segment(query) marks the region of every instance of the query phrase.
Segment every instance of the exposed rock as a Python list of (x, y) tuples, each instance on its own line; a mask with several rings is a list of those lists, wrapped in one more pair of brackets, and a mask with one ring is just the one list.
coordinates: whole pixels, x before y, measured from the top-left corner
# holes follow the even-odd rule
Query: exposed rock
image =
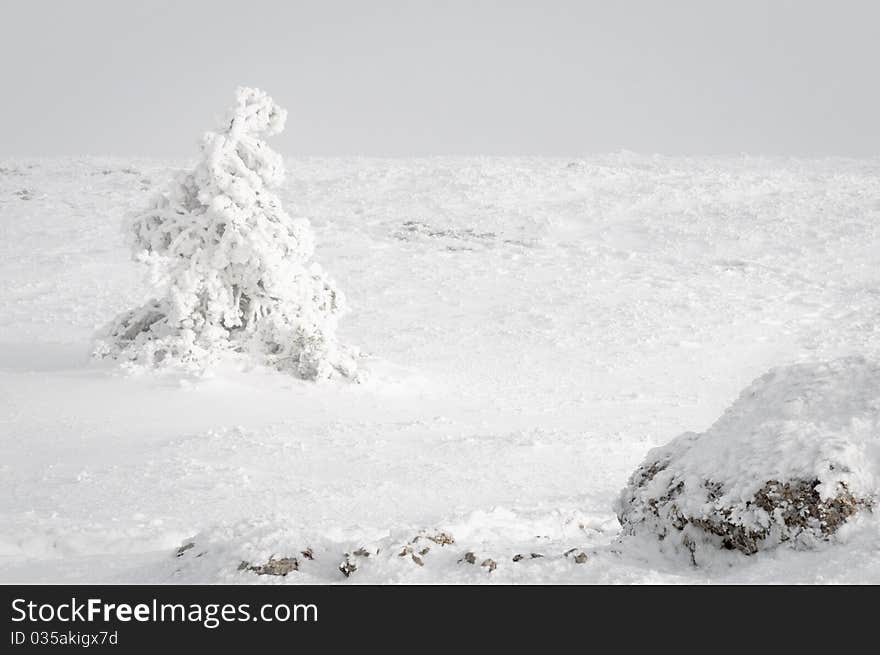
[(880, 366), (860, 358), (847, 358), (819, 364), (803, 364), (776, 369), (756, 380), (709, 430), (702, 434), (686, 433), (661, 448), (654, 449), (631, 477), (618, 502), (618, 515), (624, 534), (652, 534), (666, 546), (690, 552), (693, 563), (704, 548), (736, 550), (748, 555), (783, 544), (803, 548), (831, 538), (846, 521), (861, 510), (869, 510), (876, 504), (880, 446)]
[(442, 546), (450, 545), (456, 542), (455, 541), (452, 535), (446, 532), (440, 531), (435, 532), (427, 532), (416, 537), (416, 539), (422, 537)]
[(371, 550), (362, 546), (350, 552), (345, 552), (342, 563), (338, 566), (338, 570), (347, 578), (357, 571), (359, 567), (358, 562), (359, 559), (366, 559), (378, 555), (379, 551), (378, 547)]
[(183, 556), (186, 552), (194, 547), (194, 542), (187, 542), (179, 547), (176, 551), (175, 556), (179, 558), (179, 557)]
[(568, 558), (572, 556), (575, 563), (580, 564), (587, 562), (588, 558), (587, 554), (577, 548), (572, 548), (564, 553), (564, 557)]
[[(288, 557), (277, 559), (271, 557), (265, 564), (253, 566), (254, 565), (247, 565), (246, 570), (251, 571), (259, 575), (285, 576), (289, 573), (298, 570), (299, 566), (297, 559)], [(238, 569), (241, 570), (241, 564)]]
[[(522, 554), (517, 554), (513, 556), (512, 561), (517, 562), (524, 560), (526, 556)], [(533, 552), (529, 554), (530, 559), (542, 558), (545, 557), (541, 554)]]
[(347, 578), (351, 576), (355, 572), (359, 569), (354, 559), (347, 553), (344, 558), (343, 562), (339, 565), (338, 570)]
[(408, 542), (403, 546), (398, 554), (399, 558), (409, 556), (416, 565), (420, 566), (424, 566), (425, 562), (424, 558), (431, 550), (431, 546), (423, 544), (426, 540), (441, 547), (455, 543), (454, 539), (449, 533), (441, 531), (427, 531), (423, 530), (416, 535)]

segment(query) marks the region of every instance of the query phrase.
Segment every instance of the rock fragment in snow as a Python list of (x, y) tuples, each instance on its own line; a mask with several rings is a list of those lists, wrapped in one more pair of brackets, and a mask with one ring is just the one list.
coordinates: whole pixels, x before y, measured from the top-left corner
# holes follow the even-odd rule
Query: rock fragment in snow
[(424, 558), (431, 550), (431, 546), (424, 543), (426, 541), (443, 547), (454, 543), (454, 539), (451, 534), (443, 531), (430, 531), (422, 530), (402, 547), (398, 554), (399, 557), (403, 557), (410, 556), (413, 562), (420, 566), (424, 566), (425, 562)]
[(452, 535), (443, 531), (436, 531), (419, 535), (439, 545), (444, 546), (453, 544), (455, 541)]
[(588, 559), (587, 554), (583, 551), (577, 548), (573, 548), (563, 553), (566, 558), (573, 556), (574, 563), (580, 564), (585, 563)]
[(362, 546), (350, 552), (346, 552), (342, 562), (337, 568), (346, 578), (350, 577), (353, 573), (357, 571), (358, 567), (357, 559), (366, 559), (378, 554), (378, 548), (371, 550)]
[[(518, 562), (526, 558), (526, 556), (522, 554), (517, 554), (513, 556), (512, 561)], [(545, 557), (541, 554), (533, 552), (528, 555), (530, 559), (542, 558)]]
[(289, 573), (298, 570), (299, 566), (298, 562), (296, 558), (288, 557), (277, 559), (271, 557), (265, 564), (253, 566), (249, 564), (246, 569), (260, 575), (285, 576)]
[(179, 547), (176, 551), (175, 556), (178, 557), (182, 557), (187, 551), (191, 549), (195, 546), (194, 542), (187, 542)]
[(352, 557), (348, 554), (346, 554), (343, 562), (339, 565), (338, 570), (347, 578), (351, 576), (355, 572), (358, 570), (358, 566)]

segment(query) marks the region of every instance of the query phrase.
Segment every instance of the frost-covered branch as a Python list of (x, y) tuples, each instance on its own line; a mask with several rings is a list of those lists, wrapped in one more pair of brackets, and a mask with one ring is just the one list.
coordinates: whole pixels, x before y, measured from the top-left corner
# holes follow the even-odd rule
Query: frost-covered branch
[(96, 353), (146, 367), (173, 366), (201, 369), (223, 354), (242, 355), (308, 379), (356, 375), (355, 357), (335, 339), (338, 319), (346, 309), (343, 296), (315, 262), (309, 262), (314, 252), (314, 240), (308, 220), (289, 217), (275, 191), (284, 181), (283, 158), (268, 147), (263, 139), (283, 130), (287, 112), (259, 89), (239, 88), (231, 114), (223, 129), (204, 135), (201, 160), (192, 171), (179, 174), (164, 191), (154, 198), (149, 207), (130, 221), (128, 229), (136, 259), (150, 263), (155, 279), (163, 281), (159, 297), (116, 318), (100, 335)]

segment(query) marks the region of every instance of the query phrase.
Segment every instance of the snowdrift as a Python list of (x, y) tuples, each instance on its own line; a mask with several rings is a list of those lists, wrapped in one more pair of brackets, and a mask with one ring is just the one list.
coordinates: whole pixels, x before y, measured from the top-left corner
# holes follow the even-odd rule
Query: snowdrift
[(783, 544), (806, 549), (832, 537), (855, 513), (871, 509), (876, 503), (880, 465), (880, 364), (854, 356), (824, 363), (801, 364), (773, 369), (746, 388), (732, 406), (704, 434), (685, 433), (663, 447), (653, 449), (631, 477), (618, 501), (617, 512), (624, 534), (652, 535), (675, 551), (689, 551), (696, 565), (701, 552), (720, 549), (738, 550), (748, 555)]
[(535, 508), (530, 511), (514, 511), (500, 507), (451, 517), (430, 527), (395, 525), (388, 528), (366, 528), (360, 525), (304, 528), (288, 517), (277, 513), (210, 525), (182, 542), (147, 571), (143, 579), (179, 583), (269, 584), (282, 582), (292, 584), (427, 582), (483, 583), (490, 582), (540, 582), (548, 579), (562, 583), (581, 582), (585, 576), (597, 576), (603, 567), (591, 572), (600, 551), (595, 546), (605, 528), (612, 528), (611, 516), (605, 525), (571, 506), (561, 511)]
[[(88, 360), (94, 331), (123, 311), (166, 298), (131, 260), (131, 233), (119, 230), (120, 216), (142, 216), (180, 168), (191, 173), (198, 161), (87, 157), (0, 160), (0, 274), (7, 288), (0, 333), (0, 468), (0, 580), (6, 583), (377, 583), (389, 581), (437, 583), (880, 583), (880, 511), (856, 513), (815, 549), (780, 548), (754, 556), (720, 549), (706, 565), (691, 567), (689, 555), (665, 556), (653, 534), (621, 541), (614, 500), (648, 450), (687, 430), (704, 431), (752, 380), (782, 362), (827, 361), (852, 352), (880, 362), (877, 255), (880, 250), (880, 159), (670, 158), (620, 153), (577, 160), (541, 158), (285, 158), (285, 183), (272, 190), (292, 219), (309, 217), (317, 261), (350, 300), (351, 311), (339, 320), (338, 343), (360, 345), (371, 373), (365, 384), (312, 384), (260, 364), (218, 366), (208, 376), (119, 375), (118, 362)], [(456, 544), (431, 547), (421, 565), (400, 553), (422, 528), (448, 531)], [(361, 560), (348, 579), (339, 569), (345, 555), (389, 538), (387, 551)], [(279, 513), (262, 527), (217, 528)], [(298, 571), (274, 576), (285, 558), (298, 560)], [(191, 541), (195, 544), (178, 559), (176, 549)]]

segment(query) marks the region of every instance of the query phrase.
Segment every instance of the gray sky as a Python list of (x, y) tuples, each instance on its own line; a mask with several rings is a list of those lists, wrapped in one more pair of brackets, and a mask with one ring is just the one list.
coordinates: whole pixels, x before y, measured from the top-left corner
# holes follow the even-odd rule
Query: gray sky
[(556, 154), (574, 155), (623, 149), (671, 154), (730, 153), (820, 155), (880, 155), (880, 2), (752, 0), (492, 1), (243, 1), (233, 2), (82, 0), (0, 0), (0, 71), (4, 89), (0, 110), (0, 156), (56, 154), (193, 155), (202, 132), (214, 126), (240, 84), (262, 87), (291, 112), (286, 132), (272, 141), (286, 155)]

